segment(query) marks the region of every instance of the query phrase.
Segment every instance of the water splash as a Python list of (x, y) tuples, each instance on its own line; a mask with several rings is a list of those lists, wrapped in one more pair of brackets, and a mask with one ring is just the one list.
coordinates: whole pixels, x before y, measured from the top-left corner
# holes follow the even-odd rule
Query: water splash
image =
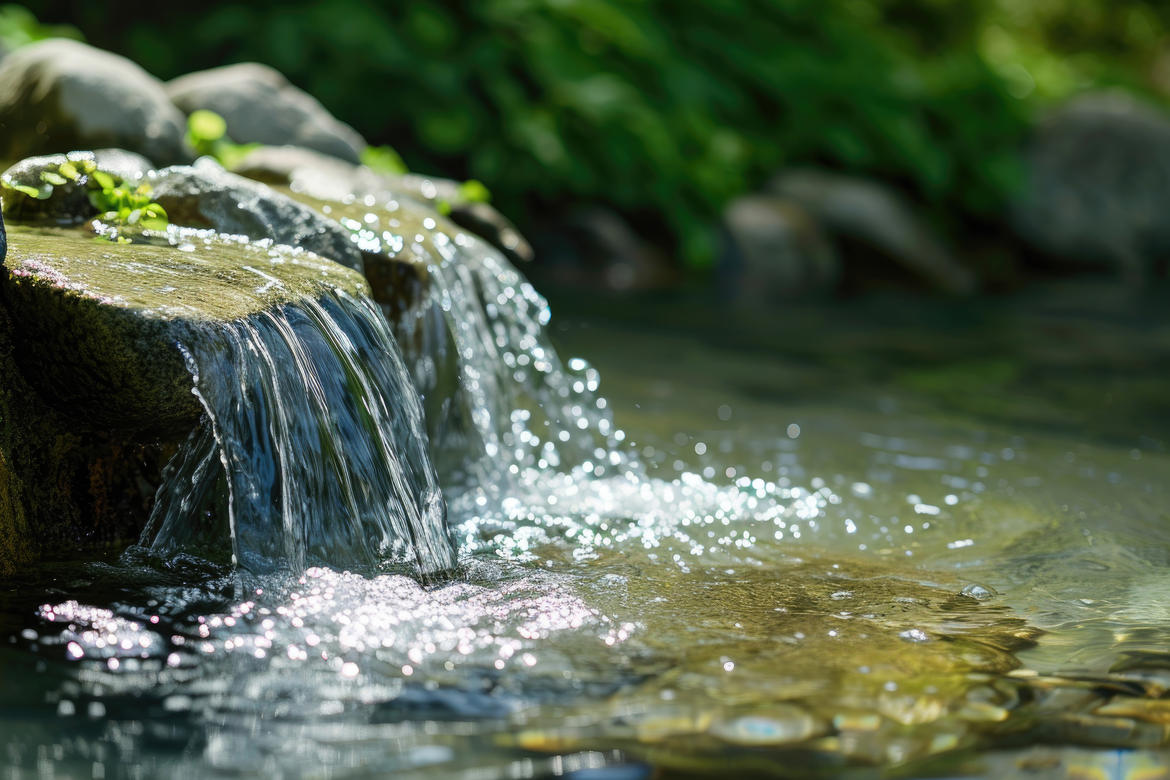
[[(354, 232), (354, 240), (367, 257), (367, 271), (377, 294), (381, 289), (396, 299), (386, 305), (418, 390), (425, 399), (431, 448), (450, 500), (467, 493), (497, 501), (528, 474), (579, 469), (596, 478), (640, 469), (599, 390), (600, 374), (580, 358), (562, 362), (545, 332), (551, 315), (547, 302), (500, 252), (408, 199), (349, 198), (341, 202), (316, 201), (303, 193), (298, 194)], [(401, 270), (383, 285), (379, 280), (380, 268), (390, 265)]]
[(311, 300), (284, 306), (224, 325), (207, 325), (182, 348), (206, 417), (170, 465), (142, 543), (164, 555), (222, 538), (213, 525), (225, 516), (230, 525), (234, 562), (256, 572), (285, 564), (297, 570), (312, 562), (366, 567), (413, 560), (424, 575), (450, 569), (457, 563), (445, 526), (445, 506), (426, 450), (421, 408), (385, 319), (374, 302), (332, 289)]

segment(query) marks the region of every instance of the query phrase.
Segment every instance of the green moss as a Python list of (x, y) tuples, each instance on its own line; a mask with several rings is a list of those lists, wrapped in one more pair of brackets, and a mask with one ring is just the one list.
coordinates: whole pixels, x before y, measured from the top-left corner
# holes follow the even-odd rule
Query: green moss
[(0, 272), (0, 576), (45, 556), (134, 539), (146, 519), (164, 458), (191, 429), (201, 413), (178, 344), (206, 337), (216, 322), (241, 319), (336, 288), (355, 295), (369, 292), (365, 280), (352, 270), (302, 251), (230, 239), (211, 232), (171, 228), (166, 234), (148, 233), (129, 246), (97, 241), (91, 229), (8, 225), (8, 255)]

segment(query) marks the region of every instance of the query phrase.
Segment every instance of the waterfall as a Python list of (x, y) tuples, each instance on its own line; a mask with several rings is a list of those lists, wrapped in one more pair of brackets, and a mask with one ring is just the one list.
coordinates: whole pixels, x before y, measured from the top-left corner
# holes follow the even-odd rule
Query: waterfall
[[(412, 203), (393, 203), (393, 210), (363, 214), (358, 243), (394, 259), (408, 252), (425, 267), (426, 279), (411, 304), (392, 313), (395, 329), (420, 393), (426, 398), (432, 452), (443, 472), (445, 490), (451, 496), (469, 488), (498, 497), (506, 485), (542, 471), (579, 469), (592, 476), (639, 468), (599, 391), (599, 373), (580, 358), (562, 362), (545, 332), (551, 314), (547, 303), (517, 269), (490, 245), (429, 217), (412, 214)], [(376, 235), (380, 219), (409, 236), (410, 232), (393, 223), (417, 221), (424, 227), (409, 243), (392, 234)], [(456, 373), (458, 390), (455, 394), (441, 388), (443, 371)]]
[(223, 538), (223, 518), (229, 524), (234, 562), (253, 571), (325, 563), (335, 567), (371, 567), (390, 561), (413, 562), (424, 575), (450, 569), (457, 563), (446, 527), (445, 506), (427, 451), (420, 403), (383, 314), (369, 298), (356, 298), (340, 290), (323, 290), (318, 298), (286, 305), (226, 324), (207, 323), (181, 347), (206, 415), (169, 465), (141, 543), (160, 554), (203, 548)]

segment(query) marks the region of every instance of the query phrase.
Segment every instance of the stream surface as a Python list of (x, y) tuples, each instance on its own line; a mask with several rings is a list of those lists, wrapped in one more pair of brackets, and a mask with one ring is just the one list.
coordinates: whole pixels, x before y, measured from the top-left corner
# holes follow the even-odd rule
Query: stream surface
[(554, 300), (551, 334), (562, 358), (584, 355), (596, 366), (623, 452), (601, 452), (568, 470), (527, 469), (500, 494), (468, 491), (450, 497), (447, 510), (463, 568), (453, 580), (427, 585), (393, 569), (246, 574), (177, 554), (163, 559), (139, 549), (97, 560), (57, 562), (13, 580), (0, 595), (0, 776), (153, 777), (214, 775), (631, 778), (703, 772), (792, 776), (1162, 777), (1170, 763), (1170, 571), (1170, 411), (1166, 405), (1170, 315), (1158, 301), (1096, 284), (967, 304), (878, 297), (831, 306), (789, 306), (763, 317), (689, 302)]

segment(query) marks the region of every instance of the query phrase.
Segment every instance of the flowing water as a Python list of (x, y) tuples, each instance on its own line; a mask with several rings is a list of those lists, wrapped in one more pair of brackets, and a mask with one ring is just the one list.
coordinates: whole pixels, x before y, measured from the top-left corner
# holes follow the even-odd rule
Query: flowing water
[[(1164, 362), (1170, 354), (1170, 322), (1159, 304), (1078, 291), (962, 306), (877, 300), (748, 316), (691, 302), (594, 303), (570, 297), (546, 334), (544, 302), (499, 258), (438, 231), (414, 241), (433, 281), (398, 333), (423, 402), (461, 565), (459, 576), (430, 585), (394, 568), (395, 540), (417, 540), (431, 485), (395, 410), (408, 393), (390, 357), (364, 352), (355, 331), (376, 345), (379, 319), (354, 300), (247, 323), (187, 352), (210, 425), (194, 433), (156, 512), (155, 550), (136, 548), (117, 559), (62, 562), (16, 578), (0, 597), (0, 764), (15, 776), (134, 777), (230, 775), (467, 777), (648, 777), (654, 771), (813, 776), (900, 774), (915, 776), (1157, 776), (1170, 718), (1166, 562), (1170, 558)], [(402, 473), (377, 497), (336, 481), (339, 454), (307, 445), (328, 425), (368, 431), (362, 453), (379, 474)], [(178, 519), (189, 512), (234, 523), (244, 570), (194, 556)], [(222, 461), (277, 463), (259, 485), (224, 479)], [(305, 515), (305, 526), (286, 530), (288, 507), (325, 495), (341, 516)], [(260, 452), (271, 439), (248, 431), (299, 425), (297, 452)], [(334, 392), (351, 398), (358, 385), (387, 404), (337, 414)], [(260, 390), (296, 380), (311, 390), (290, 401)], [(394, 214), (371, 213), (386, 244), (398, 245)], [(454, 371), (465, 393), (440, 404), (443, 371)], [(410, 506), (395, 486), (402, 480), (424, 497)], [(267, 559), (317, 564), (265, 572)], [(556, 354), (588, 354), (601, 368), (560, 358)], [(388, 500), (408, 508), (376, 519)]]
[[(181, 346), (206, 415), (170, 468), (142, 542), (162, 556), (210, 548), (230, 537), (234, 562), (254, 572), (286, 565), (299, 571), (310, 561), (369, 567), (413, 556), (422, 574), (433, 574), (455, 568), (456, 560), (446, 530), (444, 502), (427, 453), (421, 408), (386, 321), (371, 300), (334, 291), (225, 325), (206, 325)], [(215, 528), (226, 519), (230, 534)]]

